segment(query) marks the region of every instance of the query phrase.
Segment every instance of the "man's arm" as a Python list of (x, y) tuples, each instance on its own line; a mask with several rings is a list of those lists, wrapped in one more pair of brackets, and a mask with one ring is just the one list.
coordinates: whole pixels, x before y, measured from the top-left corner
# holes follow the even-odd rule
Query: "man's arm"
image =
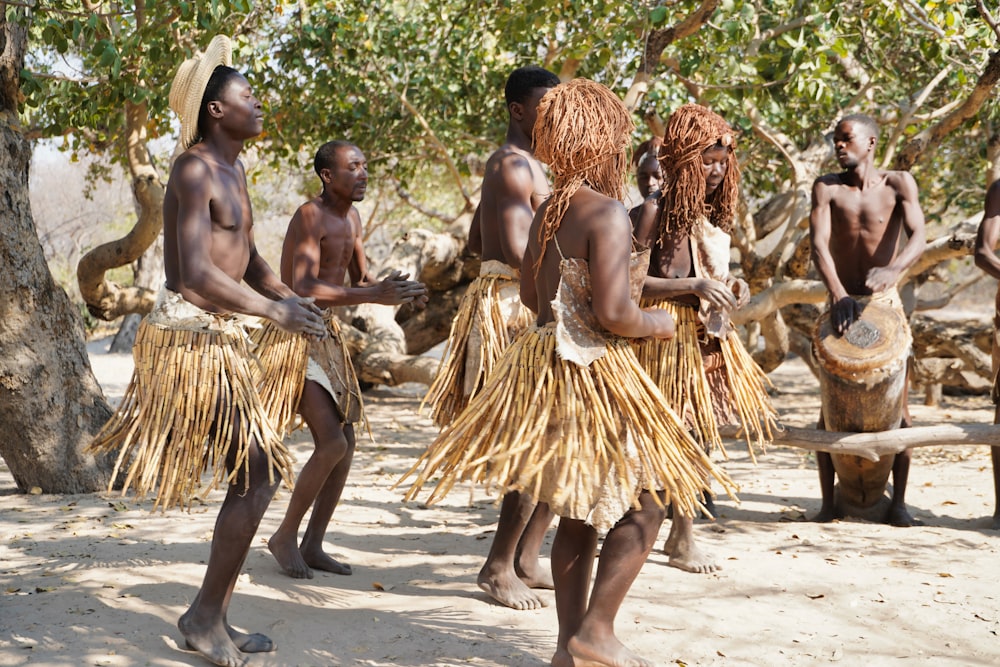
[(810, 217), (810, 237), (812, 258), (819, 274), (830, 295), (832, 328), (838, 333), (843, 333), (860, 315), (860, 305), (848, 295), (839, 278), (830, 249), (830, 242), (832, 231), (832, 219), (830, 209), (830, 187), (822, 181), (822, 177), (814, 181)]
[(925, 221), (919, 202), (917, 185), (912, 175), (905, 171), (895, 172), (894, 184), (897, 192), (897, 200), (903, 216), (902, 223), (907, 234), (907, 242), (886, 267), (875, 267), (870, 270), (866, 278), (866, 284), (874, 293), (896, 286), (904, 272), (918, 260), (924, 251), (926, 243)]
[[(364, 285), (348, 287), (327, 282), (319, 278), (321, 263), (321, 241), (325, 232), (322, 223), (322, 212), (314, 204), (306, 204), (299, 208), (289, 225), (287, 234), (291, 237), (291, 287), (299, 296), (312, 297), (321, 308), (368, 303), (391, 305), (409, 302), (424, 295), (426, 291), (421, 283), (408, 280), (397, 271), (382, 281)], [(368, 272), (366, 262), (359, 262), (355, 268), (362, 277)], [(360, 245), (359, 236), (355, 234), (354, 242)]]
[(501, 249), (507, 264), (513, 267), (521, 266), (533, 217), (532, 198), (534, 191), (534, 181), (530, 163), (525, 157), (518, 155), (506, 157), (497, 176), (495, 197), (496, 205), (496, 218)]
[(1000, 279), (1000, 260), (997, 256), (995, 250), (997, 244), (1000, 239), (1000, 180), (996, 180), (987, 190), (984, 209), (984, 216), (978, 228), (974, 254), (976, 266), (994, 278)]
[(467, 237), (467, 250), (469, 253), (481, 256), (482, 252), (481, 212), (481, 200), (476, 208), (471, 221)]

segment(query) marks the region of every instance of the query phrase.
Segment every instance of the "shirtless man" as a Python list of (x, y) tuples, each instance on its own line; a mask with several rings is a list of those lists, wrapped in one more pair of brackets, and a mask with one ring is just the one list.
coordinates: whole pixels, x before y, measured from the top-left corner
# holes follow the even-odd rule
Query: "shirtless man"
[(662, 137), (655, 137), (640, 144), (635, 151), (633, 159), (633, 165), (635, 169), (636, 185), (643, 202), (629, 210), (629, 215), (633, 225), (637, 224), (644, 203), (648, 200), (655, 200), (659, 198), (661, 188), (663, 184), (663, 172), (659, 158), (659, 151), (662, 144)]
[[(978, 229), (975, 252), (975, 264), (993, 278), (1000, 278), (1000, 260), (994, 251), (1000, 238), (1000, 179), (989, 186), (986, 196), (983, 219)], [(997, 381), (1000, 376), (1000, 323), (1000, 287), (998, 287), (995, 303), (994, 332), (992, 351), (992, 370), (994, 378), (991, 397), (995, 404), (994, 424), (1000, 424), (1000, 386)], [(992, 446), (991, 453), (995, 494), (995, 509), (990, 528), (994, 530), (1000, 530), (1000, 446)]]
[[(853, 298), (895, 289), (904, 272), (921, 256), (925, 246), (924, 218), (918, 200), (918, 190), (912, 175), (905, 171), (883, 171), (875, 167), (874, 158), (878, 135), (878, 125), (870, 116), (855, 114), (840, 119), (833, 134), (836, 158), (845, 171), (819, 177), (813, 185), (810, 224), (813, 261), (829, 293), (831, 326), (842, 335), (860, 315), (861, 305)], [(905, 493), (912, 452), (908, 449), (895, 455), (892, 468), (893, 492), (885, 522), (898, 526), (910, 526), (916, 523), (905, 506)], [(827, 522), (837, 518), (834, 495), (835, 473), (831, 454), (818, 451), (817, 458), (823, 505), (814, 521)], [(911, 425), (904, 387), (902, 428)], [(900, 236), (904, 232), (908, 238), (900, 249)], [(819, 428), (824, 428), (821, 415)]]
[[(369, 277), (362, 239), (361, 218), (353, 203), (364, 199), (368, 177), (366, 158), (357, 146), (341, 140), (325, 143), (315, 155), (314, 168), (323, 185), (321, 194), (300, 206), (292, 218), (285, 237), (281, 261), (281, 279), (301, 296), (312, 298), (321, 309), (364, 303), (376, 303), (390, 306), (413, 302), (422, 305), (427, 299), (425, 286), (396, 271), (380, 282)], [(330, 557), (323, 549), (324, 537), (348, 476), (356, 443), (352, 421), (362, 418), (360, 389), (335, 316), (327, 314), (328, 338), (314, 343), (311, 362), (298, 410), (310, 429), (315, 445), (314, 453), (302, 468), (283, 521), (267, 543), (270, 550), (287, 575), (296, 578), (313, 578), (313, 568), (344, 575), (352, 574), (351, 567)], [(299, 526), (310, 505), (314, 507), (301, 543), (297, 544)], [(345, 286), (345, 276), (350, 272), (351, 286)]]
[(258, 253), (254, 244), (252, 213), (245, 172), (239, 157), (245, 142), (262, 132), (262, 107), (244, 76), (229, 66), (231, 48), (227, 37), (217, 36), (203, 55), (183, 62), (170, 89), (170, 106), (181, 117), (181, 147), (187, 149), (174, 161), (163, 201), (165, 285), (153, 310), (140, 324), (135, 348), (136, 368), (127, 396), (91, 446), (100, 449), (128, 449), (126, 458), (140, 495), (159, 480), (157, 502), (164, 508), (187, 503), (204, 492), (200, 475), (206, 467), (214, 468), (213, 484), (228, 482), (228, 491), (217, 518), (204, 579), (191, 607), (181, 616), (177, 624), (188, 645), (215, 664), (233, 667), (246, 664), (246, 653), (274, 651), (274, 644), (266, 635), (241, 633), (228, 623), (227, 612), (236, 581), (259, 523), (281, 478), (291, 479), (290, 460), (281, 442), (281, 425), (272, 425), (248, 342), (249, 329), (237, 313), (268, 319), (290, 335), (300, 353), (298, 360), (289, 359), (290, 367), (304, 368), (306, 345), (297, 334), (321, 338), (326, 333), (318, 309), (282, 283)]
[[(511, 338), (530, 324), (532, 315), (521, 306), (517, 294), (519, 272), (534, 211), (549, 194), (549, 186), (542, 167), (532, 154), (531, 136), (539, 100), (560, 81), (556, 75), (540, 67), (529, 66), (516, 69), (508, 78), (504, 91), (509, 117), (505, 143), (491, 155), (486, 164), (481, 200), (470, 231), (470, 249), (481, 254), (483, 266), (480, 278), (469, 289), (461, 309), (479, 306), (470, 302), (505, 302), (503, 308), (515, 311), (507, 319), (509, 331), (493, 333), (500, 347), (506, 347)], [(486, 561), (478, 576), (478, 586), (496, 600), (511, 608), (522, 610), (539, 608), (544, 604), (530, 588), (552, 588), (551, 573), (538, 562), (541, 545), (553, 516), (546, 506), (538, 505), (526, 494), (511, 491), (503, 498), (495, 537)], [(428, 402), (435, 404), (435, 421), (441, 426), (446, 426), (481, 388), (496, 359), (482, 359), (477, 377), (467, 366), (460, 369), (449, 363), (449, 355), (463, 360), (488, 334), (491, 318), (481, 317), (464, 343), (453, 328), (449, 343), (449, 354), (428, 394)], [(463, 393), (446, 410), (443, 398), (449, 393)], [(496, 292), (502, 289), (509, 291), (509, 296)]]
[[(668, 120), (660, 152), (663, 162), (662, 196), (646, 200), (634, 218), (634, 235), (639, 243), (652, 249), (649, 273), (643, 288), (643, 304), (666, 310), (674, 319), (678, 333), (673, 340), (634, 340), (637, 357), (668, 400), (670, 407), (683, 417), (697, 440), (709, 451), (723, 446), (719, 426), (736, 425), (746, 436), (748, 446), (763, 447), (776, 416), (767, 394), (766, 376), (753, 361), (730, 322), (730, 314), (749, 300), (749, 286), (729, 272), (730, 236), (739, 194), (740, 173), (734, 152), (735, 133), (721, 116), (700, 105), (686, 104), (676, 109)], [(692, 516), (672, 516), (671, 530), (662, 550), (670, 556), (669, 565), (693, 573), (712, 573), (721, 567), (715, 559), (703, 553), (694, 540)], [(710, 513), (715, 513), (711, 495), (706, 492), (703, 504)]]

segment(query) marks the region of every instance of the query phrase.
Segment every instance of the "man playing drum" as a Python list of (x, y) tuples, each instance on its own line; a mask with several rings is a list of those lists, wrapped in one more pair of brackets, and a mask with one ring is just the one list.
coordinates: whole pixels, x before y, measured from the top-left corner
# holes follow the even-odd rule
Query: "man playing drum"
[[(921, 255), (925, 246), (924, 218), (919, 204), (917, 185), (909, 172), (880, 170), (873, 164), (878, 135), (877, 123), (869, 116), (857, 114), (844, 117), (838, 122), (834, 134), (836, 157), (844, 172), (820, 176), (813, 185), (810, 225), (813, 261), (829, 293), (829, 319), (834, 335), (843, 336), (860, 317), (865, 301), (882, 298), (899, 304), (896, 286), (902, 275)], [(893, 489), (891, 502), (884, 520), (892, 525), (909, 526), (916, 523), (905, 507), (904, 497), (911, 458), (910, 449), (896, 454), (892, 463)], [(834, 499), (835, 462), (829, 453), (819, 451), (817, 459), (822, 495), (822, 508), (814, 520), (824, 522), (839, 518)], [(911, 422), (906, 403), (904, 383), (900, 427), (908, 427)], [(819, 428), (825, 428), (827, 420), (821, 415)], [(907, 238), (900, 248), (901, 233), (905, 230)]]

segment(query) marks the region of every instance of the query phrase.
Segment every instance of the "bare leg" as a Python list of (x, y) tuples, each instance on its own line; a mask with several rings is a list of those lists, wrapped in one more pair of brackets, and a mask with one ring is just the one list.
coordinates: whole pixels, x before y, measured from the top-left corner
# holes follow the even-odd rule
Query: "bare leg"
[(550, 568), (542, 567), (539, 560), (542, 544), (554, 516), (547, 503), (537, 503), (530, 519), (521, 536), (516, 550), (515, 571), (520, 579), (530, 588), (539, 588), (550, 589), (554, 587)]
[[(811, 520), (823, 523), (832, 521), (841, 517), (835, 505), (835, 470), (832, 457), (828, 452), (817, 451), (816, 456), (822, 501), (820, 512)], [(817, 426), (817, 430), (825, 430), (825, 422), (821, 413)]]
[[(261, 519), (277, 486), (267, 484), (268, 470), (267, 461), (254, 441), (250, 446), (250, 489), (244, 494), (244, 480), (242, 474), (231, 484), (216, 521), (209, 558), (202, 586), (191, 606), (179, 619), (178, 626), (187, 643), (214, 664), (229, 667), (246, 665), (246, 659), (231, 637), (227, 617), (228, 607), (237, 578)], [(235, 633), (242, 637), (253, 637), (254, 646), (266, 645), (273, 651), (274, 644), (264, 635), (246, 635)]]
[(332, 516), (338, 504), (350, 470), (355, 450), (355, 436), (352, 424), (344, 424), (343, 433), (347, 443), (347, 449), (333, 470), (315, 502), (300, 548), (302, 556), (308, 565), (316, 569), (344, 575), (352, 575), (352, 567), (348, 564), (339, 562), (323, 551), (323, 542)]
[(556, 652), (551, 661), (552, 667), (574, 667), (577, 663), (568, 649), (569, 642), (578, 632), (587, 611), (590, 584), (597, 544), (597, 532), (580, 520), (560, 518), (552, 549), (551, 564), (555, 588), (556, 609), (559, 627)]
[(535, 509), (535, 502), (530, 496), (516, 492), (508, 492), (503, 498), (495, 536), (486, 561), (479, 574), (477, 582), (480, 588), (500, 603), (517, 610), (537, 609), (545, 605), (518, 576), (515, 570), (515, 557), (520, 539)]
[[(906, 527), (917, 525), (923, 525), (921, 521), (911, 516), (905, 505), (905, 495), (912, 455), (912, 449), (907, 449), (895, 455), (892, 468), (893, 490), (890, 506), (887, 511), (886, 522), (893, 526)], [(900, 428), (909, 428), (912, 422), (904, 394), (904, 407)]]
[(672, 520), (671, 529), (662, 551), (670, 557), (668, 565), (692, 573), (710, 573), (720, 570), (721, 566), (712, 558), (704, 554), (695, 543), (693, 535), (693, 518), (677, 515)]
[[(305, 514), (315, 501), (325, 518), (317, 517), (315, 509), (309, 524), (314, 529), (311, 536), (307, 530), (310, 558), (319, 563), (324, 563), (322, 548), (323, 536), (347, 476), (353, 454), (353, 438), (349, 441), (337, 415), (333, 400), (323, 387), (314, 381), (306, 381), (298, 408), (310, 429), (315, 445), (314, 452), (301, 471), (284, 517), (278, 529), (268, 540), (268, 547), (286, 574), (295, 578), (313, 578), (313, 573), (298, 544), (298, 531)], [(321, 528), (317, 543), (315, 530)], [(346, 458), (347, 466), (339, 466)], [(320, 509), (320, 498), (324, 499)]]
[[(568, 653), (580, 662), (589, 662), (614, 667), (652, 667), (653, 663), (633, 653), (620, 642), (614, 632), (614, 620), (627, 593), (646, 560), (665, 516), (663, 509), (656, 503), (651, 493), (645, 491), (640, 498), (641, 509), (629, 511), (607, 535), (602, 547), (592, 593), (585, 613), (578, 627), (565, 646)], [(560, 620), (560, 640), (562, 637), (562, 624)]]

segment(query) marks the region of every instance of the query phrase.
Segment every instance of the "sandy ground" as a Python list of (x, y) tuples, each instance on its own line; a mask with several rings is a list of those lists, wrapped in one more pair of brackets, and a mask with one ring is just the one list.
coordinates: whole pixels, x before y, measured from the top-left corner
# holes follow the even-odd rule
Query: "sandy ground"
[[(773, 448), (754, 465), (734, 442), (726, 468), (741, 486), (740, 504), (721, 498), (719, 520), (696, 523), (698, 540), (724, 567), (719, 573), (697, 576), (667, 566), (666, 556), (653, 552), (619, 614), (616, 631), (627, 645), (663, 665), (915, 665), (960, 666), (1000, 664), (1000, 587), (996, 576), (1000, 535), (986, 528), (993, 504), (988, 447), (944, 447), (919, 449), (910, 477), (909, 506), (925, 526), (902, 529), (852, 519), (821, 526), (804, 520), (820, 507), (814, 457), (797, 449)], [(538, 666), (547, 664), (555, 646), (556, 618), (550, 590), (540, 593), (551, 605), (539, 611), (514, 611), (491, 602), (474, 583), (491, 540), (497, 511), (490, 497), (459, 489), (438, 505), (403, 504), (392, 484), (435, 435), (431, 422), (418, 414), (416, 389), (373, 390), (367, 397), (375, 443), (362, 443), (327, 542), (330, 552), (354, 566), (353, 577), (319, 573), (314, 580), (292, 580), (281, 573), (264, 545), (283, 513), (290, 494), (281, 491), (267, 513), (238, 584), (229, 614), (232, 624), (271, 635), (279, 651), (251, 658), (250, 665), (433, 665)], [(37, 665), (177, 666), (209, 664), (183, 647), (175, 622), (199, 589), (221, 492), (190, 512), (151, 513), (131, 497), (21, 495), (3, 466), (0, 486), (0, 666)], [(810, 426), (818, 413), (818, 387), (802, 362), (791, 359), (773, 374), (778, 408), (788, 425)], [(992, 410), (985, 397), (946, 400), (934, 410), (910, 401), (917, 425), (950, 422), (990, 422)], [(109, 397), (119, 397), (132, 367), (129, 356), (104, 354), (106, 342), (92, 344), (94, 368)], [(310, 454), (310, 441), (301, 431), (291, 442), (300, 463)]]

